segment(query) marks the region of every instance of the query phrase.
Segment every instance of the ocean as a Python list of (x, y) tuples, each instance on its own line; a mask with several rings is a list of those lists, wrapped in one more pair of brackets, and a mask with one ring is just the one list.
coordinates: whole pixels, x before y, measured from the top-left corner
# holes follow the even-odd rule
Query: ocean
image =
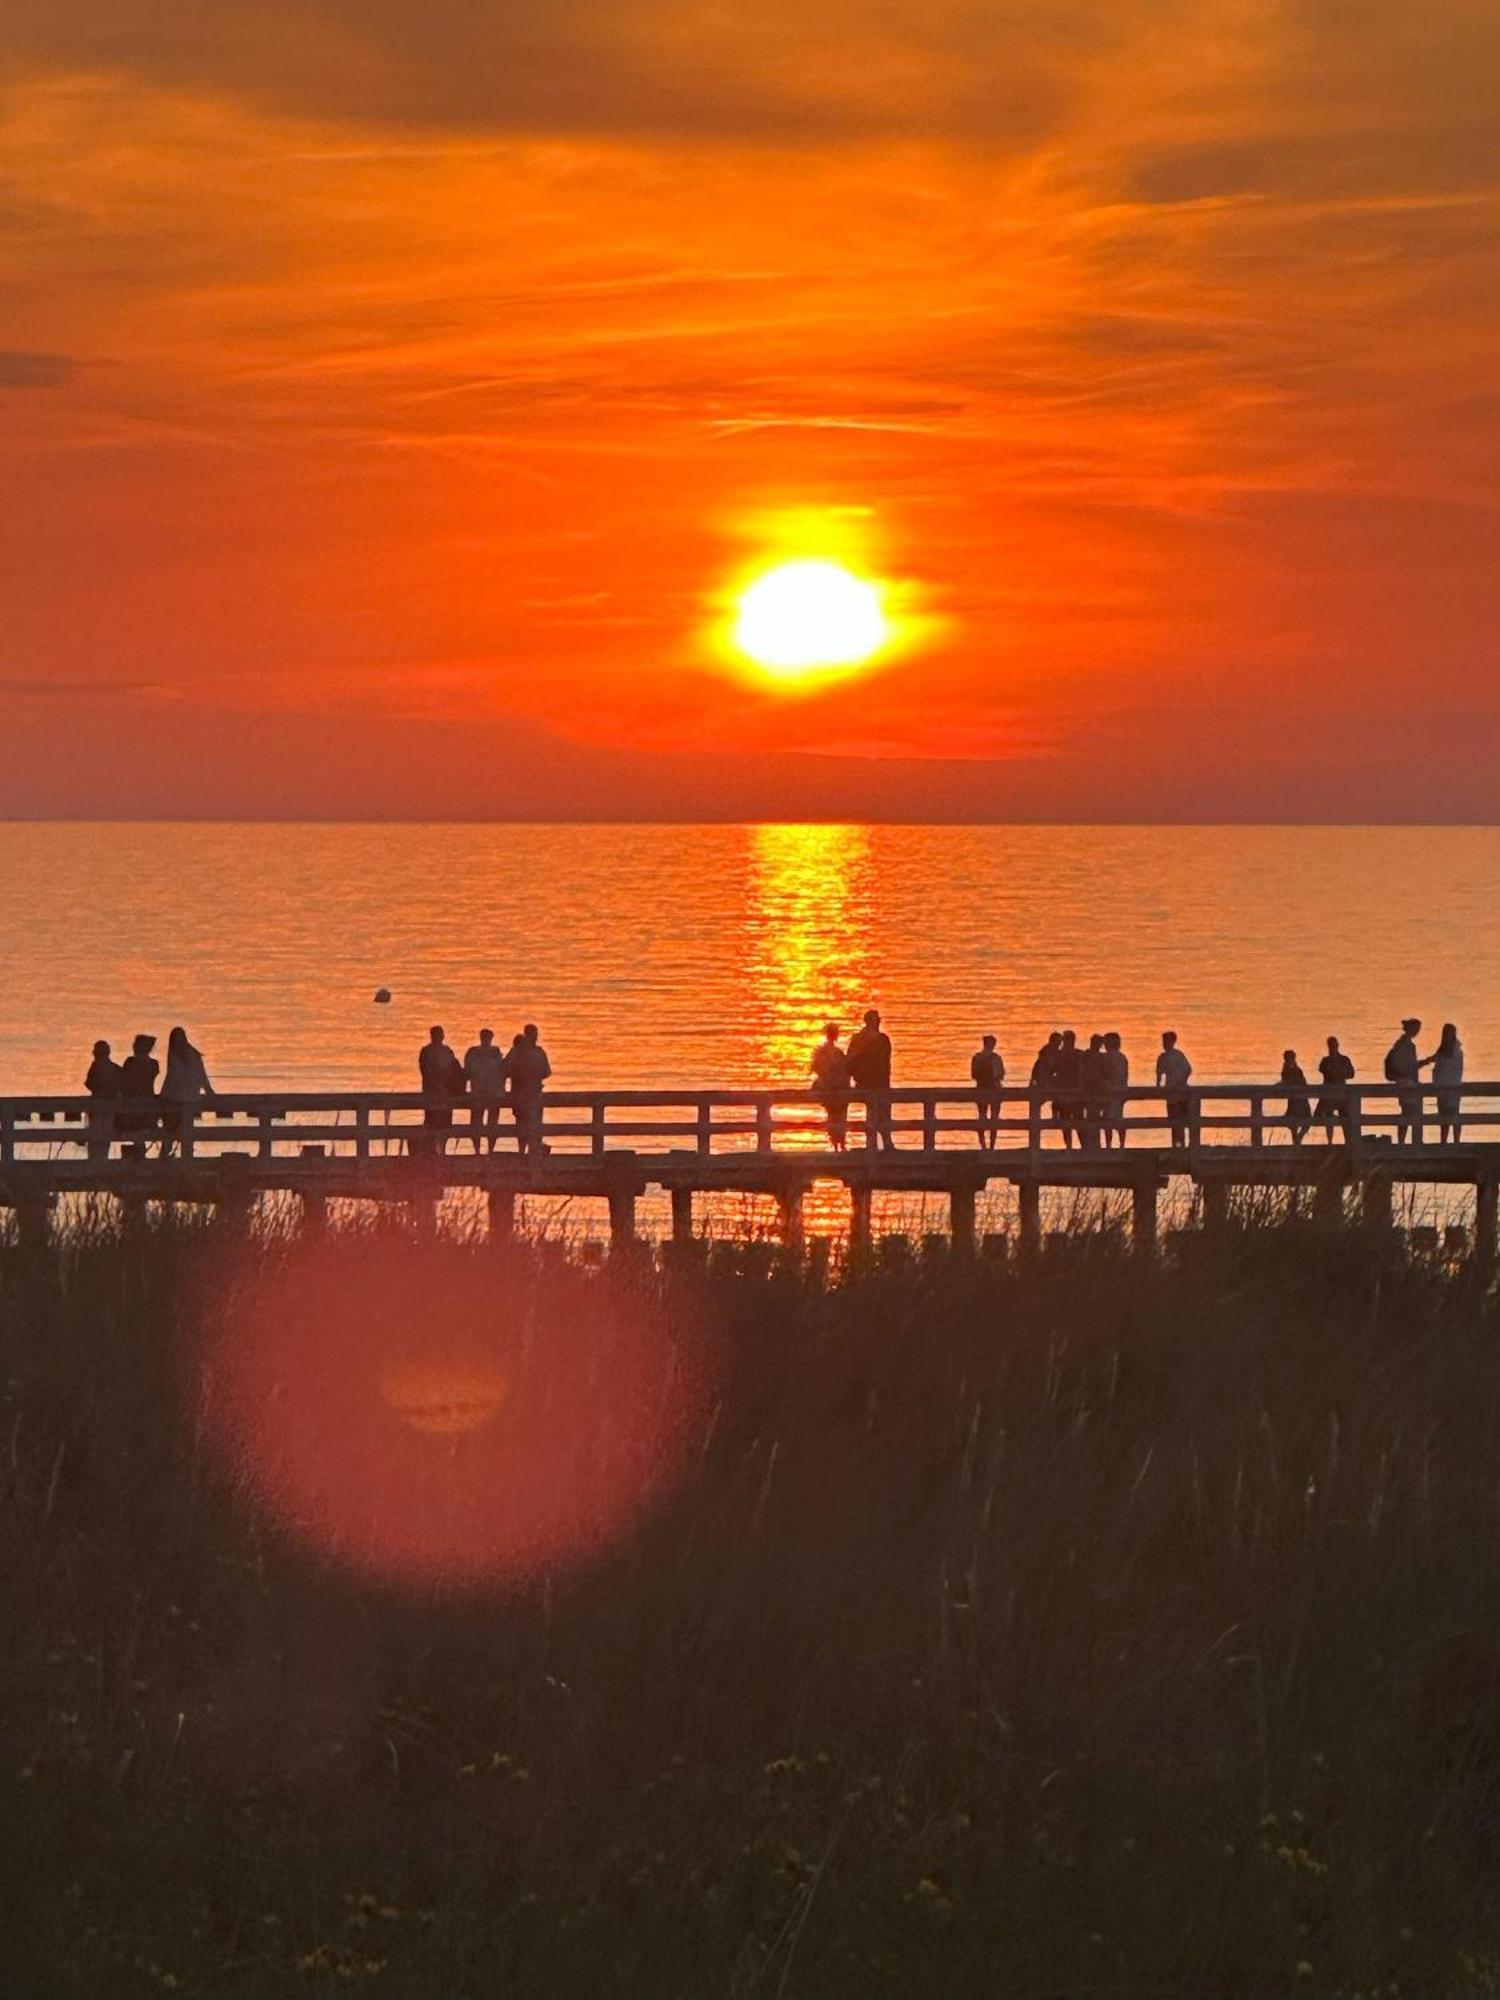
[(994, 1032), (1016, 1082), (1051, 1027), (1120, 1031), (1139, 1076), (1172, 1026), (1204, 1082), (1273, 1077), (1288, 1046), (1311, 1068), (1332, 1032), (1371, 1079), (1404, 1014), (1422, 1016), (1424, 1052), (1445, 1019), (1459, 1023), (1472, 1080), (1500, 1074), (1500, 828), (97, 824), (0, 824), (0, 1091), (79, 1089), (93, 1042), (186, 1024), (220, 1089), (414, 1088), (417, 1051), (435, 1021), (461, 1049), (487, 1024), (506, 1042), (525, 1020), (538, 1022), (560, 1087), (799, 1085), (823, 1021), (852, 1026), (874, 1004), (894, 1037), (898, 1083), (961, 1081), (982, 1032)]

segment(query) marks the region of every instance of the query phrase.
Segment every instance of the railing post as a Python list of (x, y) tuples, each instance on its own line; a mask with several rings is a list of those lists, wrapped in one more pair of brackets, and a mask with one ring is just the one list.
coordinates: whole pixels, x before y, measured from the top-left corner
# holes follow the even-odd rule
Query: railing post
[(706, 1095), (700, 1097), (697, 1104), (696, 1136), (698, 1153), (703, 1157), (710, 1157), (712, 1150), (712, 1107), (710, 1099)]
[(1345, 1137), (1352, 1159), (1359, 1151), (1362, 1141), (1362, 1103), (1363, 1085), (1348, 1086), (1345, 1117)]
[(13, 1164), (15, 1155), (14, 1114), (10, 1104), (0, 1104), (0, 1162), (8, 1165)]
[(1264, 1111), (1265, 1097), (1263, 1092), (1252, 1093), (1250, 1101), (1251, 1123), (1251, 1144), (1254, 1149), (1261, 1149), (1264, 1145)]
[(257, 1156), (266, 1161), (273, 1157), (273, 1114), (264, 1108), (257, 1113), (257, 1129), (258, 1133)]
[(923, 1099), (923, 1151), (931, 1152), (936, 1149), (936, 1139), (937, 1099), (929, 1097)]
[(1034, 1086), (1029, 1092), (1028, 1125), (1028, 1147), (1033, 1173), (1037, 1170), (1042, 1141), (1041, 1095)]
[(368, 1105), (363, 1104), (356, 1108), (355, 1121), (355, 1149), (357, 1162), (366, 1163), (370, 1157), (370, 1115)]
[(1201, 1087), (1192, 1086), (1189, 1093), (1188, 1110), (1188, 1146), (1190, 1157), (1196, 1158), (1201, 1148), (1202, 1140), (1202, 1100)]
[(591, 1151), (596, 1156), (602, 1156), (606, 1150), (606, 1105), (603, 1097), (596, 1097), (591, 1104)]
[(763, 1093), (757, 1103), (756, 1112), (757, 1149), (762, 1152), (770, 1152), (772, 1148), (772, 1109), (769, 1097)]
[(959, 1254), (971, 1254), (975, 1246), (977, 1189), (973, 1182), (958, 1182), (950, 1190), (950, 1238), (953, 1251)]

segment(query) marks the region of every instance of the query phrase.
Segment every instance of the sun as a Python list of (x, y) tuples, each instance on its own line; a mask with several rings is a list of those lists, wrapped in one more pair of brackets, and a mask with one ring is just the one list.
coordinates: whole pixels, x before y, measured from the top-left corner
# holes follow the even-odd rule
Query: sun
[(891, 634), (880, 587), (834, 561), (807, 559), (783, 563), (756, 576), (739, 596), (732, 642), (742, 654), (778, 678), (793, 681), (835, 670), (847, 670), (867, 663), (889, 643)]

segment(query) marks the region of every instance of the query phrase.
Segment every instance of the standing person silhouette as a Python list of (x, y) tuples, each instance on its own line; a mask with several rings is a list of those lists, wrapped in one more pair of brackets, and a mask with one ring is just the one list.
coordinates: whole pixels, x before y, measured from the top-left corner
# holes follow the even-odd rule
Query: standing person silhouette
[(1105, 1037), (1101, 1032), (1090, 1035), (1088, 1047), (1081, 1053), (1080, 1064), (1083, 1091), (1081, 1109), (1082, 1114), (1080, 1138), (1085, 1149), (1096, 1150), (1105, 1139), (1105, 1125), (1108, 1113), (1109, 1069), (1105, 1052)]
[(1163, 1091), (1165, 1099), (1165, 1112), (1170, 1124), (1171, 1146), (1175, 1149), (1185, 1149), (1189, 1143), (1190, 1100), (1186, 1093), (1193, 1071), (1191, 1063), (1179, 1046), (1176, 1031), (1163, 1031), (1162, 1048), (1156, 1059), (1155, 1072), (1157, 1087)]
[(1415, 1037), (1423, 1025), (1417, 1017), (1408, 1017), (1401, 1022), (1401, 1032), (1384, 1058), (1384, 1076), (1387, 1081), (1397, 1085), (1398, 1118), (1396, 1144), (1421, 1146), (1423, 1138), (1423, 1101), (1420, 1074), (1422, 1064), (1418, 1057)]
[(1103, 1073), (1106, 1096), (1104, 1110), (1103, 1134), (1106, 1150), (1116, 1141), (1122, 1151), (1127, 1144), (1126, 1106), (1130, 1074), (1128, 1055), (1123, 1051), (1121, 1034), (1111, 1031), (1104, 1036)]
[(93, 1045), (91, 1062), (85, 1080), (85, 1089), (94, 1102), (90, 1108), (88, 1122), (88, 1155), (91, 1160), (108, 1160), (115, 1129), (115, 1105), (122, 1092), (123, 1080), (122, 1066), (113, 1061), (110, 1042), (99, 1040)]
[(1071, 1151), (1082, 1108), (1083, 1066), (1074, 1031), (1070, 1029), (1062, 1032), (1051, 1062), (1054, 1116), (1061, 1131), (1065, 1148)]
[(197, 1101), (214, 1094), (202, 1055), (189, 1041), (185, 1028), (176, 1025), (169, 1033), (166, 1069), (160, 1096), (166, 1108), (163, 1113), (161, 1157), (169, 1157), (178, 1134), (192, 1122)]
[(825, 1025), (823, 1038), (814, 1048), (811, 1059), (812, 1089), (825, 1111), (829, 1143), (832, 1150), (841, 1153), (846, 1150), (849, 1088), (848, 1060), (839, 1042), (841, 1030), (838, 1023), (830, 1022)]
[(1355, 1068), (1349, 1057), (1342, 1052), (1337, 1036), (1328, 1036), (1327, 1052), (1318, 1065), (1323, 1084), (1314, 1117), (1324, 1126), (1326, 1141), (1330, 1146), (1335, 1143), (1334, 1126), (1337, 1121), (1347, 1141), (1349, 1100), (1347, 1086), (1355, 1077)]
[(865, 1095), (866, 1148), (893, 1150), (895, 1145), (891, 1124), (891, 1083), (893, 1052), (891, 1038), (881, 1029), (881, 1016), (877, 1010), (869, 1008), (864, 1015), (862, 1028), (850, 1038), (847, 1051), (849, 1077), (854, 1088)]
[(495, 1045), (494, 1029), (486, 1027), (480, 1029), (478, 1042), (469, 1048), (464, 1057), (463, 1069), (471, 1101), (471, 1140), (476, 1157), (481, 1153), (482, 1142), (493, 1155), (498, 1144), (500, 1111), (505, 1097), (506, 1061), (504, 1053)]
[(1440, 1127), (1440, 1144), (1459, 1143), (1461, 1139), (1461, 1104), (1464, 1069), (1464, 1052), (1455, 1024), (1447, 1023), (1442, 1026), (1439, 1046), (1432, 1057), (1425, 1059), (1432, 1068), (1434, 1084), (1437, 1088), (1437, 1115)]
[(506, 1064), (519, 1149), (525, 1155), (545, 1154), (549, 1149), (544, 1142), (543, 1088), (552, 1071), (549, 1059), (539, 1040), (539, 1030), (535, 1024), (527, 1024), (513, 1043)]
[[(1057, 1060), (1062, 1044), (1062, 1035), (1054, 1030), (1037, 1052), (1030, 1075), (1030, 1088), (1035, 1098), (1035, 1109), (1038, 1113), (1044, 1105), (1051, 1101), (1055, 1082)], [(1053, 1109), (1056, 1118), (1055, 1103)]]
[(439, 1153), (445, 1152), (448, 1132), (452, 1130), (454, 1101), (463, 1094), (465, 1086), (464, 1069), (455, 1053), (446, 1043), (444, 1027), (436, 1024), (430, 1028), (428, 1042), (419, 1052), (419, 1070), (425, 1103), (423, 1117), (424, 1131), (430, 1135), (425, 1145)]
[(1002, 1103), (1001, 1093), (1005, 1077), (1005, 1065), (997, 1047), (997, 1037), (993, 1034), (984, 1034), (981, 1049), (971, 1058), (971, 1076), (975, 1084), (978, 1116), (978, 1143), (981, 1150), (996, 1150)]
[[(149, 1034), (138, 1034), (133, 1038), (131, 1055), (121, 1064), (120, 1099), (127, 1109), (122, 1109), (117, 1120), (117, 1128), (121, 1134), (147, 1134), (156, 1129), (157, 1121), (154, 1109), (157, 1079), (161, 1068), (153, 1054), (156, 1038)], [(144, 1149), (138, 1145), (135, 1150), (136, 1158), (144, 1157)]]
[(1306, 1092), (1308, 1079), (1298, 1063), (1295, 1049), (1286, 1049), (1283, 1054), (1280, 1082), (1288, 1089), (1285, 1116), (1292, 1144), (1296, 1146), (1301, 1145), (1312, 1121), (1312, 1111)]

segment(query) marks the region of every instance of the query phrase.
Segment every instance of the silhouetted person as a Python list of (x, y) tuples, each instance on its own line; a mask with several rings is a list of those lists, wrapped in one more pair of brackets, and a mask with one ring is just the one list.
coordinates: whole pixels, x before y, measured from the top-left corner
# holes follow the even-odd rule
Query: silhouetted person
[(1031, 1070), (1029, 1082), (1037, 1110), (1051, 1101), (1057, 1057), (1062, 1045), (1062, 1035), (1054, 1030), (1038, 1050)]
[(1400, 1034), (1387, 1053), (1384, 1062), (1384, 1076), (1387, 1081), (1397, 1085), (1398, 1118), (1396, 1140), (1398, 1145), (1409, 1143), (1420, 1147), (1423, 1137), (1423, 1102), (1420, 1076), (1421, 1064), (1414, 1038), (1421, 1028), (1421, 1019), (1410, 1017), (1403, 1020)]
[(824, 1107), (830, 1148), (838, 1153), (846, 1150), (849, 1094), (849, 1069), (847, 1057), (839, 1042), (840, 1024), (830, 1022), (825, 1025), (823, 1038), (814, 1048), (811, 1059), (812, 1090)]
[[(463, 1094), (465, 1086), (464, 1070), (453, 1050), (447, 1045), (443, 1027), (435, 1025), (429, 1030), (429, 1041), (419, 1052), (419, 1068), (425, 1101), (423, 1123), (425, 1131), (438, 1135), (445, 1135), (452, 1129), (454, 1101)], [(441, 1153), (446, 1147), (446, 1137), (438, 1136), (427, 1143)]]
[(1002, 1106), (1001, 1094), (1005, 1078), (1005, 1065), (997, 1047), (997, 1037), (992, 1034), (984, 1034), (981, 1049), (971, 1058), (971, 1075), (975, 1085), (978, 1117), (978, 1143), (981, 1150), (996, 1150)]
[(90, 1108), (88, 1126), (88, 1153), (92, 1160), (108, 1160), (115, 1131), (116, 1104), (123, 1091), (123, 1068), (112, 1059), (111, 1046), (106, 1040), (99, 1040), (93, 1045), (92, 1060), (85, 1079), (85, 1089), (94, 1102)]
[(864, 1014), (862, 1027), (849, 1039), (847, 1061), (851, 1085), (865, 1095), (866, 1148), (895, 1149), (891, 1125), (891, 1084), (893, 1051), (890, 1037), (881, 1030), (881, 1018), (877, 1010), (871, 1009)]
[(543, 1093), (545, 1083), (551, 1074), (550, 1062), (539, 1040), (539, 1030), (535, 1024), (527, 1024), (509, 1052), (506, 1065), (519, 1148), (523, 1154), (541, 1154), (548, 1150), (543, 1141), (544, 1118)]
[(1075, 1031), (1065, 1030), (1059, 1038), (1059, 1045), (1052, 1058), (1053, 1105), (1055, 1118), (1061, 1130), (1064, 1146), (1071, 1150), (1082, 1109), (1083, 1074), (1082, 1053), (1077, 1047)]
[(1085, 1149), (1097, 1149), (1100, 1145), (1107, 1113), (1108, 1095), (1108, 1066), (1105, 1059), (1105, 1039), (1102, 1033), (1093, 1033), (1080, 1059), (1082, 1091), (1080, 1138)]
[(496, 1046), (493, 1029), (486, 1027), (479, 1030), (479, 1041), (466, 1052), (463, 1069), (471, 1102), (471, 1131), (474, 1153), (479, 1155), (483, 1140), (489, 1153), (494, 1154), (498, 1142), (500, 1112), (505, 1096), (507, 1063), (504, 1052)]
[(202, 1055), (190, 1042), (185, 1029), (177, 1025), (169, 1033), (166, 1069), (160, 1096), (166, 1108), (162, 1118), (162, 1158), (170, 1156), (176, 1135), (192, 1122), (197, 1101), (214, 1094)]
[(1327, 1144), (1335, 1144), (1334, 1131), (1335, 1122), (1340, 1125), (1347, 1140), (1349, 1100), (1347, 1086), (1355, 1076), (1354, 1064), (1341, 1050), (1337, 1036), (1327, 1038), (1327, 1052), (1318, 1065), (1323, 1085), (1315, 1111), (1315, 1119), (1324, 1126)]
[(1298, 1062), (1295, 1050), (1287, 1049), (1283, 1054), (1280, 1082), (1288, 1089), (1285, 1111), (1286, 1122), (1293, 1145), (1301, 1145), (1312, 1121), (1312, 1109), (1306, 1093), (1308, 1080)]
[(1155, 1075), (1157, 1087), (1163, 1091), (1172, 1147), (1180, 1149), (1188, 1146), (1191, 1106), (1187, 1088), (1193, 1072), (1189, 1059), (1179, 1047), (1176, 1031), (1163, 1031), (1162, 1048), (1156, 1060)]
[(1103, 1127), (1104, 1144), (1108, 1149), (1114, 1141), (1123, 1150), (1127, 1144), (1126, 1107), (1130, 1076), (1129, 1059), (1123, 1050), (1121, 1034), (1112, 1031), (1104, 1036), (1103, 1069), (1106, 1096)]
[(138, 1034), (133, 1038), (131, 1054), (121, 1066), (120, 1097), (122, 1108), (117, 1119), (117, 1128), (121, 1134), (145, 1134), (155, 1130), (157, 1123), (154, 1107), (156, 1086), (161, 1067), (152, 1053), (156, 1038), (148, 1034)]
[(1437, 1088), (1437, 1115), (1440, 1126), (1440, 1144), (1459, 1143), (1461, 1138), (1461, 1104), (1464, 1067), (1464, 1052), (1454, 1023), (1443, 1024), (1438, 1050), (1426, 1062), (1432, 1066), (1434, 1084)]

